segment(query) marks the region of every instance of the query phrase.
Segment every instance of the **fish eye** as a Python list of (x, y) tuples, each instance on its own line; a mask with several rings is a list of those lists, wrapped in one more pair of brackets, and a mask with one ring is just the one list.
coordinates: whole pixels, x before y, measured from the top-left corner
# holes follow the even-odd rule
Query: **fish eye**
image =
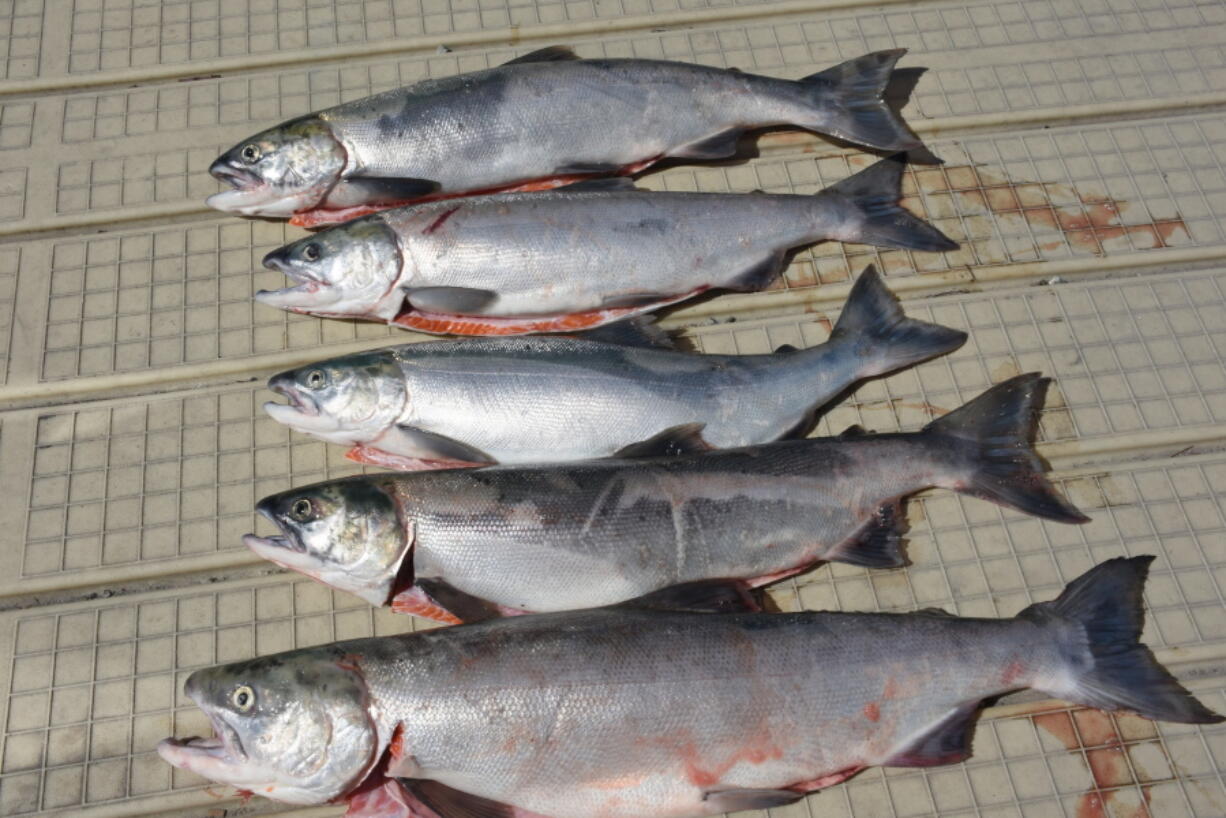
[(317, 261), (322, 255), (320, 246), (316, 243), (312, 242), (305, 245), (303, 248), (302, 254), (305, 259), (309, 261)]
[(302, 498), (297, 500), (291, 505), (290, 512), (290, 516), (301, 522), (305, 522), (311, 519), (313, 515), (313, 508), (311, 503), (308, 499)]
[(241, 150), (240, 155), (244, 162), (250, 164), (255, 162), (260, 158), (261, 154), (260, 148), (256, 144), (252, 143), (244, 146)]
[(314, 369), (307, 373), (305, 380), (306, 385), (312, 389), (319, 389), (326, 385), (328, 381), (326, 373), (322, 370), (318, 369)]
[(231, 695), (231, 701), (234, 707), (241, 712), (245, 713), (250, 711), (255, 706), (255, 691), (249, 686), (243, 685), (234, 689)]

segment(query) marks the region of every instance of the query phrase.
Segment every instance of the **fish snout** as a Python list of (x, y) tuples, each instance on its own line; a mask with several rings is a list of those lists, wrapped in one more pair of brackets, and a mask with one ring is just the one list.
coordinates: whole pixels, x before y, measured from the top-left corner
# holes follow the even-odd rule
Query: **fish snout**
[(280, 525), (276, 515), (278, 503), (275, 495), (266, 497), (256, 503), (255, 510), (260, 514), (280, 528)]
[(250, 169), (236, 165), (229, 154), (224, 154), (216, 159), (209, 167), (208, 172), (217, 180), (229, 184), (236, 190), (244, 190), (258, 185), (261, 181)]
[(262, 261), (262, 265), (267, 269), (281, 272), (286, 275), (296, 277), (288, 257), (288, 247), (281, 247), (266, 254)]
[(205, 684), (200, 672), (198, 671), (191, 674), (184, 684), (184, 694), (198, 704), (202, 701), (202, 696), (204, 693)]

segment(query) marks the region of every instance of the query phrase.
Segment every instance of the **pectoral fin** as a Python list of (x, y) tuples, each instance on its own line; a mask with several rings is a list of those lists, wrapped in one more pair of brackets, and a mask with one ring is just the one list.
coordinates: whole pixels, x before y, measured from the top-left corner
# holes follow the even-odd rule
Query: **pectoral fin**
[(350, 460), (406, 471), (440, 468), (452, 468), (493, 464), (495, 459), (474, 447), (444, 435), (427, 431), (408, 425), (399, 424), (393, 426), (376, 439), (368, 444), (353, 447), (346, 455)]
[(353, 462), (401, 471), (417, 471), (473, 467), (487, 464), (463, 461), (433, 460), (387, 452), (376, 447), (359, 444), (353, 447), (345, 453), (345, 457)]
[(394, 595), (390, 607), (397, 613), (406, 613), (450, 624), (481, 621), (502, 616), (502, 612), (497, 605), (473, 596), (456, 588), (442, 579), (426, 577), (416, 577), (411, 587)]
[(439, 183), (432, 180), (412, 178), (377, 177), (353, 176), (342, 179), (329, 191), (326, 201), (329, 208), (342, 208), (363, 205), (396, 205), (412, 201), (432, 194), (438, 191), (440, 187)]
[(565, 163), (554, 169), (555, 175), (560, 176), (587, 174), (615, 174), (622, 171), (623, 166), (609, 163), (587, 162), (578, 161)]
[(418, 799), (437, 814), (439, 818), (543, 818), (545, 817), (510, 805), (459, 791), (432, 780), (405, 781), (406, 788)]
[(794, 803), (802, 799), (805, 795), (789, 790), (739, 789), (707, 792), (704, 796), (704, 801), (712, 811), (733, 812), (748, 810), (760, 810)]
[(760, 612), (762, 608), (750, 593), (746, 583), (736, 580), (711, 580), (682, 584), (639, 597), (621, 604), (626, 607), (664, 610), (718, 613), (747, 613)]
[(432, 312), (439, 312), (463, 315), (479, 315), (497, 301), (497, 292), (475, 288), (441, 286), (437, 287), (403, 288), (409, 303), (416, 309)]

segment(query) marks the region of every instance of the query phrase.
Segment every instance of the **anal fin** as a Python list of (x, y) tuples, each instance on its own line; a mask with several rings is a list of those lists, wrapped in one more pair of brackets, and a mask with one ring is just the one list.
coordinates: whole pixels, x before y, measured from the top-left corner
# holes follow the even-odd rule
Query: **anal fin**
[(981, 703), (976, 701), (958, 706), (943, 718), (884, 762), (881, 766), (904, 767), (918, 767), (935, 766), (960, 762), (970, 756), (971, 733)]
[(738, 151), (738, 140), (743, 132), (737, 129), (722, 132), (680, 147), (669, 152), (669, 157), (699, 160), (707, 160), (724, 159), (735, 156)]
[(670, 457), (684, 454), (711, 450), (712, 448), (702, 437), (704, 423), (689, 423), (668, 428), (643, 441), (627, 445), (615, 453), (616, 458), (638, 458), (666, 456)]
[(894, 501), (880, 507), (857, 533), (831, 550), (823, 557), (827, 560), (873, 568), (892, 568), (904, 566), (906, 561), (901, 552), (902, 538), (907, 529), (906, 518), (900, 502)]
[(725, 286), (729, 289), (746, 292), (752, 292), (762, 290), (773, 282), (783, 272), (785, 254), (776, 252), (737, 275), (735, 279)]

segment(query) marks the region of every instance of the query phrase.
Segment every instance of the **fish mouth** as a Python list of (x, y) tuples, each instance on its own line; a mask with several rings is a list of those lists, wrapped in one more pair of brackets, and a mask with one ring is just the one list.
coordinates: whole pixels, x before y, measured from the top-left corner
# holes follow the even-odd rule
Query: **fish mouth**
[(242, 539), (243, 543), (259, 557), (282, 568), (295, 571), (316, 579), (322, 568), (322, 561), (317, 557), (307, 552), (289, 537), (281, 536), (260, 537), (254, 534), (245, 534)]
[(212, 777), (216, 775), (218, 768), (242, 765), (248, 758), (237, 732), (219, 716), (205, 711), (212, 724), (214, 734), (209, 737), (192, 737), (181, 739), (170, 736), (157, 744), (157, 752), (165, 761), (173, 766)]
[(229, 184), (234, 189), (240, 191), (248, 191), (264, 185), (264, 180), (252, 171), (245, 168), (234, 166), (223, 158), (215, 161), (209, 168), (209, 173), (217, 180)]
[(292, 286), (274, 290), (259, 290), (255, 296), (258, 301), (275, 306), (286, 307), (300, 306), (300, 301), (295, 297), (302, 295), (314, 295), (330, 285), (328, 281), (314, 275), (309, 271), (291, 263), (283, 252), (283, 248), (268, 253), (261, 262), (266, 269), (280, 272), (293, 282)]
[(295, 420), (300, 420), (304, 418), (318, 418), (321, 412), (319, 407), (313, 398), (294, 387), (291, 383), (287, 383), (283, 376), (275, 376), (267, 383), (267, 388), (274, 393), (287, 400), (289, 404), (281, 404), (269, 401), (264, 404), (264, 409), (273, 419), (283, 423), (290, 424)]

